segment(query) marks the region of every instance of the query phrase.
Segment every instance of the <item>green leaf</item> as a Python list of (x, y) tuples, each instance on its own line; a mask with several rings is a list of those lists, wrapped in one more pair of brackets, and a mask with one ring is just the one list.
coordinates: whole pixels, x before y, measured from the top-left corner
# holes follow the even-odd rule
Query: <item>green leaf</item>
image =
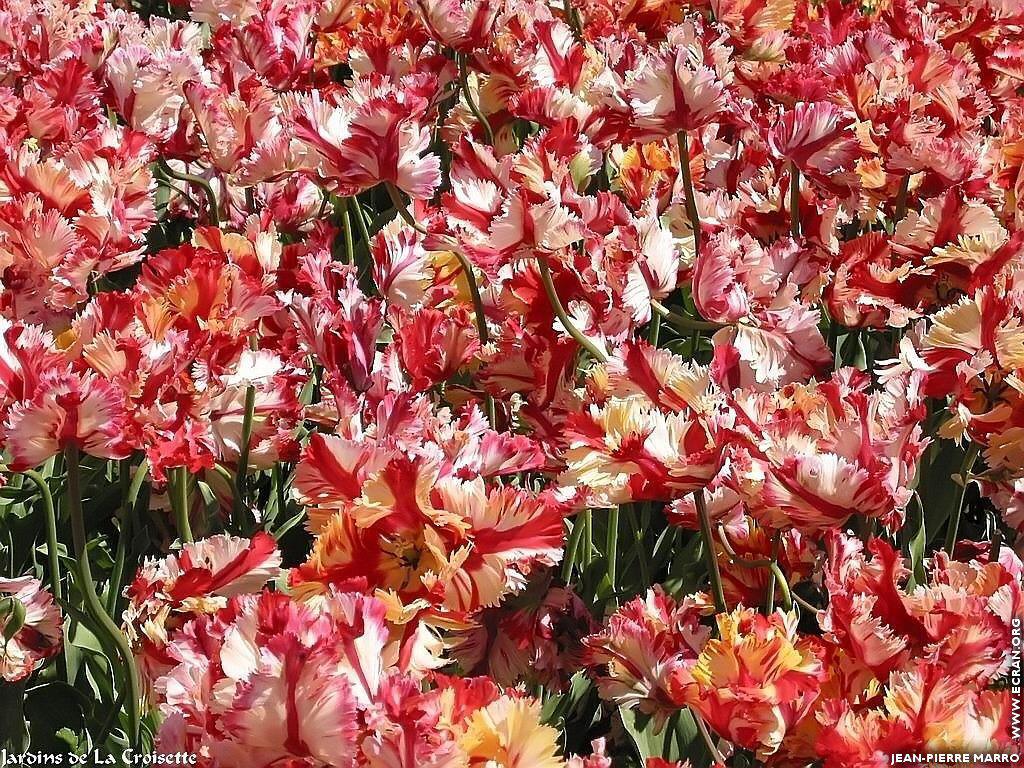
[(275, 539), (279, 539), (285, 535), (289, 531), (306, 518), (306, 511), (304, 508), (287, 520), (275, 530), (272, 533)]
[[(922, 584), (926, 581), (926, 577), (924, 565), (925, 551), (927, 544), (927, 526), (925, 518), (924, 509), (919, 493), (915, 492), (912, 498), (916, 512), (914, 519), (914, 532), (908, 544), (908, 551), (911, 564), (911, 577), (909, 585), (911, 589), (918, 584)], [(908, 525), (905, 530), (912, 529)]]
[(589, 695), (593, 690), (593, 684), (582, 672), (578, 672), (571, 678), (568, 690), (561, 694), (550, 697), (545, 703), (542, 709), (541, 716), (542, 722), (556, 726), (563, 722)]
[(27, 693), (25, 700), (25, 716), (29, 724), (33, 748), (42, 751), (62, 752), (68, 750), (67, 739), (59, 734), (65, 731), (73, 736), (84, 728), (86, 715), (92, 710), (93, 702), (87, 695), (62, 681), (52, 681), (31, 688)]
[(58, 742), (66, 746), (61, 750), (55, 751), (67, 751), (77, 753), (81, 746), (81, 740), (78, 734), (68, 728), (60, 728), (55, 735)]
[(839, 348), (839, 355), (840, 359), (844, 364), (851, 365), (861, 370), (866, 370), (868, 366), (867, 361), (868, 356), (864, 343), (864, 338), (862, 334), (858, 332), (852, 332), (840, 335)]
[(9, 486), (0, 488), (0, 499), (11, 500), (22, 502), (26, 501), (34, 495), (34, 488), (30, 486), (22, 487), (13, 487)]
[(703, 541), (699, 532), (690, 533), (690, 539), (685, 546), (676, 548), (669, 570), (668, 578), (664, 582), (664, 587), (669, 594), (676, 595), (689, 594), (703, 588), (707, 582), (707, 571), (705, 559), (703, 553)]
[(681, 710), (668, 719), (665, 725), (660, 731), (656, 731), (653, 719), (632, 709), (623, 709), (618, 710), (622, 723), (637, 750), (642, 762), (649, 757), (660, 757), (669, 761), (689, 760), (694, 768), (707, 768), (712, 761), (692, 715), (688, 709)]
[(27, 732), (24, 714), (24, 701), (26, 680), (18, 683), (10, 683), (0, 679), (0, 746), (11, 752), (19, 753), (25, 750)]
[(923, 458), (918, 479), (918, 490), (924, 511), (925, 526), (932, 536), (941, 532), (959, 500), (961, 487), (952, 477), (959, 473), (965, 457), (965, 451), (954, 443), (946, 440), (939, 440), (931, 445)]
[[(67, 656), (69, 673), (73, 679), (77, 678), (78, 672), (83, 662), (88, 663), (90, 659), (100, 658), (105, 665), (109, 665), (99, 640), (85, 624), (81, 623), (81, 619), (77, 619), (65, 641), (65, 652)], [(77, 615), (81, 617), (81, 613), (76, 610)]]
[(660, 533), (654, 547), (651, 559), (652, 563), (652, 572), (656, 573), (660, 570), (669, 562), (674, 548), (682, 529), (672, 525), (667, 525)]

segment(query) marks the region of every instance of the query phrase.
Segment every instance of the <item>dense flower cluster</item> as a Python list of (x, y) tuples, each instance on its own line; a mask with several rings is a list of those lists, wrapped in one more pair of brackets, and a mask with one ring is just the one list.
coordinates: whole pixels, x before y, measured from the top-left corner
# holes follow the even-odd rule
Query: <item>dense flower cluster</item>
[(208, 768), (610, 768), (677, 768), (701, 761), (831, 768), (883, 768), (893, 752), (1021, 752), (1010, 731), (1013, 629), (1024, 617), (1024, 6), (998, 0), (645, 0), (93, 0), (0, 0), (0, 435), (5, 485), (0, 503), (4, 572), (29, 574), (0, 582), (0, 678), (18, 684), (35, 672), (108, 695), (119, 716), (85, 723), (80, 742), (191, 752)]

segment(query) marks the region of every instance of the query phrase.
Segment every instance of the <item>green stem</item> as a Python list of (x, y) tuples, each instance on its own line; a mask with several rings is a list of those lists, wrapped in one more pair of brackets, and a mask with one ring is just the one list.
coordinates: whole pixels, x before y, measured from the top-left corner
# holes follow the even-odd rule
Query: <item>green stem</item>
[(695, 722), (697, 725), (706, 746), (714, 763), (719, 766), (727, 766), (724, 757), (714, 744), (713, 740), (702, 717), (695, 711), (691, 709), (691, 713)]
[(156, 184), (176, 193), (187, 203), (189, 207), (195, 211), (197, 215), (201, 213), (202, 208), (199, 204), (187, 191), (172, 184), (164, 177), (157, 174), (154, 178)]
[(285, 513), (287, 508), (287, 502), (284, 484), (280, 462), (275, 462), (272, 469), (272, 478), (278, 511), (278, 515)]
[(808, 611), (813, 615), (816, 615), (821, 609), (799, 596), (795, 591), (791, 591), (790, 594), (793, 601), (804, 609)]
[(944, 550), (951, 555), (956, 542), (961, 514), (971, 473), (979, 454), (979, 447), (977, 443), (972, 442), (965, 455), (960, 471), (960, 476), (962, 484), (955, 507), (949, 521), (944, 544)]
[(366, 221), (363, 216), (357, 196), (351, 196), (346, 198), (349, 208), (353, 216), (356, 220), (356, 225), (364, 244), (368, 250), (370, 246), (370, 235), (367, 228)]
[(138, 745), (140, 726), (140, 693), (139, 680), (133, 653), (127, 639), (106, 611), (95, 590), (88, 553), (81, 494), (79, 453), (77, 445), (70, 443), (66, 450), (68, 478), (67, 482), (66, 501), (71, 523), (74, 552), (77, 565), (79, 586), (88, 612), (121, 657), (127, 691), (125, 705), (128, 722), (128, 737), (130, 746)]
[(133, 510), (136, 504), (143, 485), (148, 474), (149, 467), (147, 459), (143, 458), (136, 470), (133, 476), (126, 503), (128, 509)]
[(782, 571), (776, 560), (772, 560), (769, 566), (772, 576), (770, 580), (770, 588), (773, 601), (776, 584), (782, 593), (782, 603), (784, 608), (788, 611), (792, 610), (793, 604), (792, 596), (788, 581)]
[(787, 610), (792, 608), (793, 595), (787, 580), (777, 562), (779, 539), (775, 539), (773, 543), (773, 559), (763, 558), (752, 559), (738, 555), (732, 547), (727, 533), (723, 525), (719, 523), (718, 532), (723, 548), (732, 564), (745, 569), (761, 569), (766, 568), (771, 571), (768, 588), (768, 596), (766, 600), (766, 612), (770, 613), (774, 608), (774, 596), (776, 585), (783, 592), (783, 603)]
[(118, 537), (113, 565), (108, 586), (105, 608), (108, 614), (116, 615), (117, 598), (123, 576), (129, 537), (128, 528), (131, 516), (131, 507), (128, 502), (131, 480), (127, 475), (130, 468), (130, 459), (126, 459), (119, 462), (119, 475), (118, 480), (122, 487), (122, 503), (116, 515), (118, 526)]
[(751, 559), (738, 555), (732, 546), (723, 524), (719, 523), (718, 528), (719, 538), (724, 550), (729, 558), (731, 563), (743, 568), (750, 569), (766, 568), (770, 566), (771, 561), (766, 558)]
[(351, 218), (348, 206), (344, 199), (339, 206), (343, 226), (346, 258), (345, 263), (350, 265), (354, 263), (354, 241)]
[(768, 567), (770, 571), (767, 586), (767, 592), (765, 600), (765, 610), (766, 614), (771, 614), (774, 610), (775, 598), (775, 594), (777, 582), (785, 580), (779, 578), (779, 570), (777, 564), (780, 541), (778, 533), (772, 540), (772, 555)]
[(148, 472), (148, 462), (144, 457), (132, 477), (124, 502), (118, 541), (114, 570), (111, 576), (110, 586), (107, 601), (107, 611), (113, 616), (117, 615), (118, 604), (128, 543), (131, 536), (131, 523), (134, 518), (135, 508), (140, 491)]
[(562, 568), (562, 579), (568, 584), (571, 580), (572, 573), (579, 551), (580, 544), (585, 525), (585, 523), (582, 512), (579, 512), (573, 522), (573, 527), (568, 540)]
[(497, 429), (498, 419), (496, 404), (495, 400), (492, 394), (485, 391), (484, 394), (484, 407), (485, 415), (492, 428)]
[(425, 236), (430, 234), (428, 230), (416, 221), (409, 209), (400, 189), (391, 182), (385, 182), (385, 187), (396, 210), (406, 224)]
[[(63, 594), (62, 590), (56, 512), (53, 496), (46, 480), (36, 470), (29, 470), (22, 473), (35, 484), (38, 490), (44, 506), (46, 530), (47, 550), (47, 559), (51, 592), (58, 605), (62, 600)], [(67, 659), (62, 652), (58, 658), (58, 668), (61, 678), (69, 683), (73, 682), (68, 678)]]
[(606, 541), (607, 574), (612, 593), (614, 593), (616, 589), (618, 546), (619, 508), (616, 506), (610, 509), (607, 522)]
[(706, 505), (703, 489), (698, 489), (693, 492), (694, 500), (700, 523), (700, 528), (705, 550), (705, 558), (711, 584), (712, 595), (717, 613), (726, 612), (728, 608), (725, 598), (723, 585), (717, 559), (709, 514)]
[(357, 196), (349, 196), (342, 199), (342, 205), (356, 222), (356, 230), (360, 236), (366, 256), (365, 260), (361, 264), (355, 257), (355, 251), (353, 251), (353, 263), (358, 264), (357, 280), (361, 290), (368, 295), (372, 295), (377, 291), (372, 279), (372, 265), (373, 261), (370, 255), (370, 236)]
[(537, 261), (543, 286), (553, 311), (567, 332), (575, 340), (596, 360), (603, 363), (607, 361), (607, 356), (587, 337), (580, 331), (575, 326), (569, 318), (556, 292), (552, 277), (546, 256), (538, 254)]
[(489, 343), (489, 334), (486, 321), (486, 316), (481, 294), (471, 264), (465, 255), (458, 248), (453, 248), (452, 253), (456, 256), (465, 275), (469, 289), (474, 310), (479, 339), (482, 345)]
[(177, 530), (182, 542), (187, 543), (194, 542), (190, 524), (189, 513), (188, 471), (186, 466), (170, 469), (169, 486), (168, 491), (172, 508), (175, 518)]
[(202, 177), (185, 172), (176, 171), (162, 157), (157, 160), (158, 165), (163, 172), (170, 177), (199, 187), (207, 197), (210, 221), (215, 226), (220, 227), (220, 221), (218, 203), (211, 184), (208, 180)]
[(588, 508), (584, 513), (584, 529), (583, 552), (582, 560), (585, 568), (592, 564), (593, 552), (593, 528), (592, 511)]
[(47, 557), (51, 591), (58, 603), (62, 598), (62, 588), (61, 583), (56, 515), (53, 497), (48, 484), (44, 478), (35, 470), (29, 470), (22, 473), (36, 485), (43, 503), (46, 519)]
[(252, 516), (248, 514), (247, 491), (247, 475), (251, 440), (252, 436), (256, 391), (254, 386), (250, 384), (246, 388), (241, 438), (238, 461), (234, 483), (233, 510), (236, 525), (243, 525), (243, 512), (245, 519), (243, 532), (247, 534), (252, 533), (249, 529), (253, 524)]
[(657, 348), (659, 342), (661, 325), (661, 316), (655, 312), (651, 319), (648, 330), (648, 343)]
[(689, 331), (696, 330), (717, 330), (725, 326), (717, 323), (695, 319), (672, 311), (667, 308), (658, 301), (652, 299), (650, 303), (656, 317), (663, 318), (677, 329)]
[(492, 128), (487, 118), (482, 112), (471, 92), (468, 81), (468, 77), (465, 54), (455, 53), (458, 66), (460, 85), (468, 107), (483, 129), (486, 139), (488, 145), (494, 146), (494, 136)]
[(684, 185), (685, 201), (685, 207), (694, 236), (695, 250), (699, 250), (701, 239), (700, 223), (691, 172), (687, 133), (681, 130), (677, 135), (677, 144), (679, 155), (681, 177)]
[(581, 17), (578, 11), (570, 0), (563, 0), (566, 19), (574, 35), (575, 39), (579, 42), (583, 43), (583, 26)]
[(798, 238), (800, 234), (800, 216), (799, 212), (800, 194), (800, 172), (795, 163), (790, 162), (790, 226), (791, 234), (794, 239)]
[(117, 695), (107, 715), (102, 722), (94, 737), (94, 744), (104, 744), (114, 724), (114, 722), (124, 703), (126, 692), (122, 689)]
[(990, 527), (989, 536), (990, 545), (989, 562), (997, 562), (999, 558), (1002, 542), (1002, 535), (999, 526), (999, 519), (996, 513), (989, 511), (987, 522)]
[(626, 505), (626, 513), (634, 538), (634, 547), (638, 557), (641, 579), (644, 584), (651, 584), (649, 558), (647, 550), (644, 544), (644, 533), (637, 516), (634, 504)]

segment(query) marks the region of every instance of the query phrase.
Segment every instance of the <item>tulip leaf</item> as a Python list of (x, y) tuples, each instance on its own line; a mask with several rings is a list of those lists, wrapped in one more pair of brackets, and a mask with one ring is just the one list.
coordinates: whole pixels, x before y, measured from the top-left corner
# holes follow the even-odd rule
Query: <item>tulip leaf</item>
[(62, 681), (51, 681), (29, 688), (25, 700), (25, 716), (29, 724), (33, 748), (41, 751), (58, 752), (66, 752), (68, 748), (68, 739), (66, 734), (77, 733), (85, 724), (85, 716), (94, 709), (94, 702), (85, 693)]
[(552, 696), (545, 701), (541, 714), (542, 721), (558, 729), (563, 735), (563, 753), (587, 754), (589, 749), (594, 727), (599, 722), (602, 710), (595, 686), (585, 674), (577, 673), (571, 680), (567, 690), (560, 694)]
[(702, 742), (700, 734), (692, 714), (688, 709), (678, 711), (668, 719), (663, 728), (657, 729), (653, 718), (631, 709), (621, 708), (619, 713), (624, 729), (629, 735), (638, 753), (642, 764), (648, 757), (660, 757), (669, 761), (689, 760), (693, 768), (706, 768), (711, 762), (706, 746)]
[(549, 724), (559, 725), (569, 712), (590, 692), (592, 685), (583, 673), (576, 673), (571, 679), (568, 689), (562, 694), (550, 697), (544, 704), (542, 710), (542, 721)]
[(908, 548), (911, 565), (911, 581), (909, 587), (913, 587), (926, 581), (926, 577), (924, 565), (925, 551), (927, 544), (927, 525), (922, 501), (919, 493), (915, 492), (912, 500), (915, 511), (914, 520), (916, 524), (916, 528), (909, 542)]
[(918, 489), (923, 507), (926, 529), (932, 537), (941, 532), (960, 498), (961, 488), (954, 477), (959, 473), (964, 460), (965, 450), (952, 442), (944, 440), (931, 444), (922, 460)]
[(5, 748), (10, 752), (17, 753), (25, 751), (27, 731), (24, 714), (24, 700), (26, 680), (15, 683), (11, 683), (0, 678), (0, 747)]

